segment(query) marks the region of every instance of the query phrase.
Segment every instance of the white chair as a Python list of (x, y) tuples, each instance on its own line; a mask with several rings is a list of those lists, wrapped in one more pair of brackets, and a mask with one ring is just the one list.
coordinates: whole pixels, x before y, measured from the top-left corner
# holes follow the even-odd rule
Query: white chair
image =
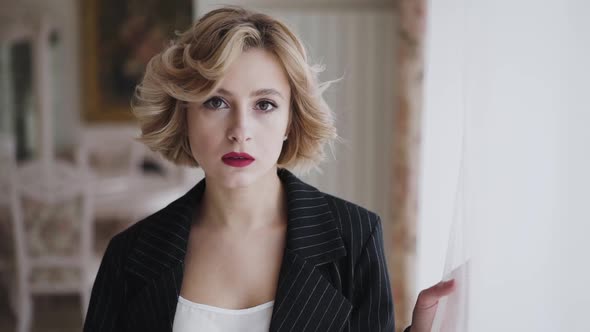
[(175, 165), (166, 159), (161, 155), (144, 148), (144, 160), (146, 163), (156, 167), (159, 171), (155, 172), (143, 171), (139, 173), (129, 190), (136, 194), (131, 195), (134, 201), (130, 209), (130, 214), (133, 221), (139, 220), (163, 208), (168, 204), (181, 196), (193, 186), (195, 185), (202, 176), (195, 179), (187, 179), (188, 168)]
[[(96, 176), (92, 185), (95, 205), (94, 216), (95, 221), (113, 219), (130, 223), (138, 220), (160, 209), (170, 202), (179, 197), (187, 190), (191, 183), (183, 181), (184, 168), (175, 165), (167, 161), (161, 156), (151, 151), (135, 139), (140, 133), (139, 127), (111, 126), (94, 126), (81, 129), (80, 136), (80, 144), (77, 156), (78, 163), (84, 167), (89, 167)], [(145, 165), (151, 165), (156, 169), (152, 172), (147, 171)]]
[[(81, 296), (81, 309), (82, 317), (86, 315), (92, 285), (98, 269), (99, 259), (93, 254), (92, 197), (90, 190), (90, 176), (86, 170), (61, 161), (42, 162), (35, 160), (17, 168), (13, 157), (1, 159), (10, 181), (10, 204), (12, 232), (4, 235), (0, 242), (12, 242), (14, 249), (14, 259), (5, 264), (14, 273), (7, 273), (7, 281), (11, 306), (16, 313), (19, 332), (29, 331), (33, 318), (33, 296), (39, 294), (53, 295), (77, 293)], [(6, 157), (10, 152), (1, 154)]]
[[(29, 330), (32, 311), (32, 303), (30, 298), (25, 296), (19, 297), (13, 295), (27, 293), (27, 286), (24, 281), (27, 275), (25, 252), (22, 208), (17, 193), (17, 186), (15, 148), (14, 140), (9, 135), (0, 135), (0, 187), (6, 188), (0, 192), (0, 244), (0, 281), (5, 290), (10, 293), (9, 302), (12, 312), (16, 314), (17, 324), (17, 331), (24, 332)], [(15, 279), (17, 283), (14, 288)], [(15, 264), (21, 262), (24, 264)]]
[(125, 126), (93, 126), (80, 128), (79, 143), (76, 158), (80, 167), (90, 169), (95, 175), (92, 186), (95, 206), (94, 215), (94, 220), (128, 219), (128, 202), (125, 197), (129, 187), (139, 175), (143, 152), (143, 147), (133, 139), (139, 135), (139, 129)]

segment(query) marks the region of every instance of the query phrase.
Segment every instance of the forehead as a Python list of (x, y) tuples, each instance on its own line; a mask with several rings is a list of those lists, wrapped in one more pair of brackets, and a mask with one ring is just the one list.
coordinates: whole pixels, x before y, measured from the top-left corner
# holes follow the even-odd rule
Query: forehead
[(279, 59), (273, 52), (257, 48), (242, 52), (230, 66), (220, 81), (219, 88), (234, 94), (249, 94), (252, 92), (267, 89), (273, 89), (278, 91), (284, 96), (290, 96), (290, 87), (287, 74), (282, 64)]

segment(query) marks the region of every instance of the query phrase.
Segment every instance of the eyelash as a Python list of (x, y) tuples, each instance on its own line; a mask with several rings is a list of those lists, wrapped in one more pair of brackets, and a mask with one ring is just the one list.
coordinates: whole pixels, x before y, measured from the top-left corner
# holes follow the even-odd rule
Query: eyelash
[[(218, 110), (224, 108), (222, 107), (216, 108), (211, 105), (211, 102), (217, 100), (221, 101), (221, 102), (227, 106), (229, 105), (226, 101), (219, 97), (213, 97), (203, 103), (204, 106), (209, 109), (214, 110)], [(257, 106), (261, 103), (268, 103), (272, 108), (269, 110), (264, 110), (260, 109), (260, 111), (264, 113), (268, 113), (272, 112), (278, 108), (277, 104), (269, 100), (264, 99), (257, 102)]]

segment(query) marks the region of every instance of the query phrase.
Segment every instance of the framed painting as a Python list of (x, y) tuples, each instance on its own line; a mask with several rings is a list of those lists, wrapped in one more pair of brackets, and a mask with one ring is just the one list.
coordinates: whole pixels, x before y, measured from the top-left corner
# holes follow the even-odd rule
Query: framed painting
[(82, 57), (81, 61), (83, 72), (83, 118), (88, 122), (133, 122), (130, 104), (134, 89), (143, 76), (148, 61), (165, 47), (176, 31), (185, 31), (192, 24), (193, 0), (82, 0), (81, 4), (82, 16)]

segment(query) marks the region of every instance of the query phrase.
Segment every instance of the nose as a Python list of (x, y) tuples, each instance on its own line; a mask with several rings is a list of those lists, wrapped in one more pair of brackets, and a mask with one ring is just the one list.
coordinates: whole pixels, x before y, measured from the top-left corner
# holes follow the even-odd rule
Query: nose
[(233, 142), (242, 143), (242, 142), (249, 141), (251, 138), (245, 135), (238, 133), (233, 133), (228, 136), (228, 139)]
[(227, 138), (232, 142), (242, 143), (251, 140), (251, 135), (249, 126), (249, 122), (247, 112), (237, 109), (236, 109), (233, 116), (233, 120), (231, 125), (228, 131)]

